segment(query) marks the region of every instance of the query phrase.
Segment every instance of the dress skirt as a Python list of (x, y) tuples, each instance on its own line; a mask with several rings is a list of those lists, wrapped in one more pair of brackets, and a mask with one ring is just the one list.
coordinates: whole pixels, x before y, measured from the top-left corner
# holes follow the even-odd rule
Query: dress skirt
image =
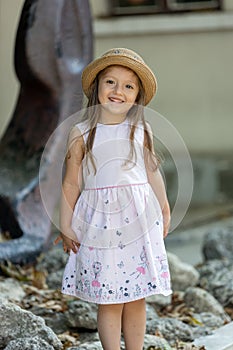
[(148, 183), (140, 184), (91, 189), (85, 189), (81, 194), (76, 204), (73, 216), (72, 227), (81, 245), (76, 255), (71, 251), (64, 273), (62, 287), (62, 293), (77, 297), (87, 301), (102, 304), (126, 303), (155, 294), (170, 295), (171, 291), (169, 270), (163, 237), (163, 220), (161, 210), (157, 199), (152, 189)]

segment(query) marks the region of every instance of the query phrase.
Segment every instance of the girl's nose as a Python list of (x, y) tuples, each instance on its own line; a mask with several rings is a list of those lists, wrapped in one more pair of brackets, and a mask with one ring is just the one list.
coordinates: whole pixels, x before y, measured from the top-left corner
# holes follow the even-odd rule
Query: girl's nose
[(114, 92), (117, 94), (121, 94), (122, 93), (122, 89), (120, 85), (121, 84), (116, 83), (118, 84), (115, 84), (114, 88)]

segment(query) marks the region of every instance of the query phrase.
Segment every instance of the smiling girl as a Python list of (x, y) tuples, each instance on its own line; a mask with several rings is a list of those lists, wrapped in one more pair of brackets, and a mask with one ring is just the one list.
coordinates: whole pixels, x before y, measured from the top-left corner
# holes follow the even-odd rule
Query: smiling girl
[(98, 332), (104, 350), (120, 350), (120, 339), (122, 330), (127, 350), (142, 350), (146, 323), (145, 297), (155, 294), (169, 295), (171, 293), (169, 272), (166, 253), (163, 239), (168, 233), (170, 221), (170, 211), (165, 189), (158, 165), (158, 160), (153, 148), (153, 139), (150, 125), (145, 121), (143, 109), (155, 95), (157, 84), (154, 74), (137, 53), (128, 49), (121, 48), (110, 50), (87, 66), (84, 70), (82, 78), (83, 89), (88, 99), (88, 105), (82, 121), (74, 126), (69, 137), (60, 213), (61, 233), (56, 242), (62, 239), (64, 251), (70, 253), (64, 274), (62, 292), (98, 304)]

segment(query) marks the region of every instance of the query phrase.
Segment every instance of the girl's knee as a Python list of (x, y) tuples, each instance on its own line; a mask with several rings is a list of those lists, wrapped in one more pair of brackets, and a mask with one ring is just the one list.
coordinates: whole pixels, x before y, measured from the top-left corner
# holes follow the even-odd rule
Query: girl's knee
[(98, 312), (101, 313), (99, 312), (112, 313), (121, 313), (123, 308), (123, 305), (125, 304), (99, 304), (98, 307)]

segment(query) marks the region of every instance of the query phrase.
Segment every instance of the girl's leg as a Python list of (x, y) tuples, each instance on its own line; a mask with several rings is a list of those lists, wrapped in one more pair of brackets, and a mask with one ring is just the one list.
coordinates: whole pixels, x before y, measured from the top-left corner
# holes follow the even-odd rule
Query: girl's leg
[(97, 322), (99, 335), (102, 345), (104, 350), (120, 350), (121, 328), (121, 320), (122, 316), (123, 304), (113, 304), (109, 305), (99, 305), (98, 310)]
[(125, 342), (126, 350), (143, 350), (144, 339), (146, 324), (146, 306), (145, 299), (141, 299), (136, 301), (135, 301), (124, 304), (122, 319), (122, 326), (124, 338)]

